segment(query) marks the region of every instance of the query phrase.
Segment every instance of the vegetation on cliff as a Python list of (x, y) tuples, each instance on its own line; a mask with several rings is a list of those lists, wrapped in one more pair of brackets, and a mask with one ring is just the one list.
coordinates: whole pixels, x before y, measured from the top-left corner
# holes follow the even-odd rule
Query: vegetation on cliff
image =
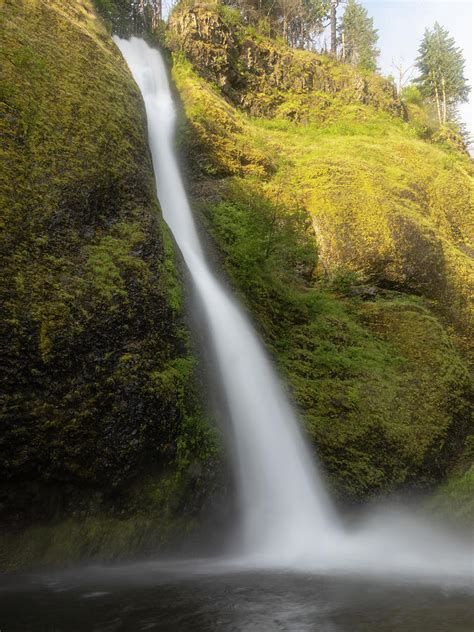
[(463, 451), (451, 469), (447, 481), (440, 486), (429, 500), (428, 506), (435, 513), (441, 516), (449, 516), (454, 524), (468, 524), (472, 526), (474, 522), (474, 437), (472, 433), (467, 439)]
[[(40, 538), (30, 531), (16, 546), (3, 537), (0, 555), (8, 557), (21, 548), (25, 557), (53, 559), (55, 549), (63, 558), (78, 559), (86, 553), (124, 554), (146, 533), (160, 542), (187, 526), (199, 510), (217, 448), (194, 389), (195, 362), (182, 318), (182, 292), (172, 244), (157, 206), (142, 103), (137, 89), (121, 56), (86, 1), (58, 1), (8, 0), (2, 5), (4, 60), (1, 88), (4, 105), (1, 196), (3, 212), (2, 259), (2, 426), (0, 436), (0, 510), (3, 527), (17, 529), (30, 523), (58, 524), (55, 537)], [(74, 516), (76, 535), (65, 548), (69, 526), (59, 524), (65, 516)], [(103, 523), (118, 537), (105, 542), (100, 534)]]
[[(442, 479), (461, 449), (472, 419), (472, 385), (466, 361), (472, 324), (472, 165), (466, 156), (447, 145), (424, 141), (425, 131), (409, 120), (394, 90), (381, 78), (338, 63), (328, 57), (293, 50), (241, 27), (231, 29), (223, 16), (204, 7), (177, 9), (170, 21), (175, 52), (172, 74), (182, 100), (188, 124), (182, 130), (183, 155), (187, 153), (195, 203), (216, 243), (229, 276), (257, 322), (293, 392), (315, 446), (341, 496), (355, 500), (408, 487), (427, 487)], [(236, 63), (235, 49), (244, 63)]]
[(391, 82), (375, 74), (348, 64), (341, 64), (333, 57), (290, 48), (281, 41), (266, 37), (240, 22), (238, 15), (218, 6), (218, 10), (201, 5), (190, 7), (176, 8), (169, 20), (169, 38), (171, 47), (183, 52), (198, 73), (208, 81), (215, 84), (231, 102), (253, 116), (289, 119), (304, 124), (312, 122), (335, 121), (346, 106), (351, 106), (354, 117), (358, 115), (364, 117), (365, 105), (370, 104), (374, 109), (404, 116), (404, 109)]
[[(408, 488), (428, 489), (452, 474), (433, 499), (432, 508), (470, 520), (472, 384), (469, 368), (473, 328), (473, 284), (472, 163), (460, 149), (459, 138), (434, 131), (419, 93), (402, 100), (391, 82), (367, 70), (303, 50), (295, 50), (243, 23), (236, 11), (220, 6), (179, 6), (171, 17), (166, 40), (173, 51), (172, 74), (185, 111), (178, 141), (187, 166), (194, 205), (213, 240), (229, 280), (252, 315), (293, 394), (315, 448), (340, 498), (358, 501)], [(170, 237), (160, 217), (146, 141), (145, 119), (139, 92), (106, 29), (97, 19), (88, 0), (4, 0), (3, 151), (6, 166), (0, 192), (4, 206), (1, 286), (3, 350), (0, 515), (5, 534), (0, 545), (1, 566), (116, 556), (156, 548), (190, 530), (219, 479), (220, 447), (196, 392), (196, 363), (182, 315), (182, 284)], [(96, 0), (110, 24), (129, 19), (113, 12), (126, 1)]]

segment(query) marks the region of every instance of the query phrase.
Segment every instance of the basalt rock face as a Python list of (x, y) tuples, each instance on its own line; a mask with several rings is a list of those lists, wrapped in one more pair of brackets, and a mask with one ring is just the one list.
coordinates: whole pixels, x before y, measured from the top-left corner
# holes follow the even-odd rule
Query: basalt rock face
[(175, 41), (175, 46), (184, 52), (207, 80), (214, 81), (227, 92), (231, 92), (233, 83), (238, 79), (238, 75), (234, 70), (234, 61), (236, 54), (236, 38), (232, 31), (227, 27), (217, 13), (203, 8), (194, 7), (181, 11), (176, 11), (171, 15), (169, 25)]
[(306, 51), (291, 49), (272, 39), (250, 34), (250, 30), (229, 19), (231, 12), (221, 14), (214, 8), (196, 5), (190, 8), (180, 8), (172, 13), (169, 24), (172, 35), (171, 41), (172, 47), (183, 52), (196, 70), (206, 79), (217, 84), (228, 99), (252, 115), (270, 117), (277, 116), (304, 122), (333, 118), (339, 105), (371, 105), (376, 109), (398, 115), (404, 115), (404, 108), (397, 96), (393, 84), (372, 73), (363, 73), (348, 65), (341, 65), (326, 55), (318, 55)]
[[(89, 519), (104, 511), (113, 519), (145, 514), (149, 532), (156, 517), (155, 540), (161, 541), (178, 507), (186, 506), (190, 513), (199, 508), (199, 487), (211, 467), (211, 440), (193, 389), (195, 363), (182, 316), (181, 283), (172, 242), (160, 216), (147, 140), (145, 117), (141, 97), (117, 48), (97, 19), (88, 0), (7, 0), (2, 7), (4, 51), (2, 82), (4, 104), (1, 195), (3, 228), (1, 274), (2, 381), (0, 445), (0, 508), (2, 523), (15, 528), (40, 521), (46, 524), (73, 515)], [(139, 525), (120, 536), (120, 519), (116, 532), (123, 548), (140, 547)], [(103, 543), (90, 522), (87, 549), (92, 555)], [(76, 533), (77, 547), (70, 557), (80, 556), (82, 533)], [(188, 446), (200, 444), (199, 456)]]

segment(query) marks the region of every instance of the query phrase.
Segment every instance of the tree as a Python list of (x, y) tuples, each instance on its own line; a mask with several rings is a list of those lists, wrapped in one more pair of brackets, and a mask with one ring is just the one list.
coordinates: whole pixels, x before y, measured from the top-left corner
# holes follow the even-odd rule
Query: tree
[(135, 10), (138, 15), (138, 19), (142, 24), (144, 29), (150, 32), (154, 32), (158, 26), (159, 22), (162, 18), (162, 0), (136, 0), (131, 4), (135, 4)]
[(330, 0), (224, 0), (226, 5), (237, 8), (243, 17), (245, 23), (257, 24), (261, 21), (268, 23), (271, 32), (276, 35), (281, 35), (291, 47), (311, 48), (315, 39), (324, 29), (324, 21), (329, 14)]
[(150, 17), (151, 25), (153, 32), (157, 28), (159, 23), (162, 19), (162, 11), (163, 13), (162, 4), (162, 0), (152, 0), (149, 4)]
[(454, 120), (457, 105), (468, 100), (468, 95), (471, 89), (464, 74), (465, 61), (461, 49), (457, 48), (454, 40), (446, 29), (436, 22), (432, 30), (426, 29), (419, 49), (416, 64), (420, 74), (415, 80), (423, 96), (435, 104), (439, 123), (443, 126), (449, 120)]
[(331, 0), (330, 9), (330, 19), (331, 41), (331, 52), (333, 55), (337, 55), (337, 7), (339, 3), (339, 0)]
[(288, 42), (290, 41), (290, 34), (294, 22), (302, 13), (302, 0), (277, 0), (275, 6), (276, 12), (280, 14), (282, 34), (285, 40)]
[(162, 0), (93, 0), (98, 11), (110, 26), (113, 31), (120, 35), (125, 36), (132, 34), (140, 34), (144, 32), (153, 33), (157, 28), (159, 23), (162, 18)]
[(374, 28), (373, 22), (373, 18), (369, 17), (366, 9), (356, 2), (356, 0), (348, 0), (346, 8), (339, 27), (340, 39), (343, 45), (343, 56), (344, 60), (352, 64), (368, 70), (375, 71), (377, 67), (376, 61), (379, 51), (376, 46), (378, 39), (377, 29)]
[(395, 71), (396, 75), (395, 75), (398, 94), (401, 94), (402, 90), (405, 88), (412, 78), (415, 68), (414, 64), (405, 67), (403, 60), (401, 59), (397, 61), (392, 61), (392, 67)]
[[(323, 23), (328, 14), (329, 8), (329, 4), (328, 0), (278, 0), (278, 5), (283, 17), (283, 35), (291, 47), (302, 48), (310, 48), (314, 43), (315, 38), (323, 31), (324, 27)], [(285, 7), (293, 7), (291, 12), (285, 19)]]

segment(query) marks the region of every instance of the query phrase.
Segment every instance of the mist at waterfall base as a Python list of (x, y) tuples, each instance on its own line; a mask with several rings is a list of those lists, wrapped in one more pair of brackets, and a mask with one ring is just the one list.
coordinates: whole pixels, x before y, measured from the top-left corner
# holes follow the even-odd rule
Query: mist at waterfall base
[(451, 579), (467, 585), (472, 577), (472, 551), (467, 543), (397, 510), (374, 513), (363, 524), (351, 530), (345, 528), (334, 509), (315, 462), (302, 436), (298, 421), (263, 347), (244, 313), (211, 271), (197, 233), (173, 147), (176, 112), (164, 62), (159, 52), (151, 48), (142, 39), (125, 40), (114, 38), (142, 94), (147, 114), (149, 141), (156, 178), (157, 191), (163, 214), (181, 252), (202, 305), (230, 419), (233, 441), (233, 464), (239, 497), (240, 520), (239, 539), (232, 556), (209, 563), (216, 572), (219, 567), (232, 565), (236, 568), (284, 568), (330, 572), (388, 574), (434, 581)]

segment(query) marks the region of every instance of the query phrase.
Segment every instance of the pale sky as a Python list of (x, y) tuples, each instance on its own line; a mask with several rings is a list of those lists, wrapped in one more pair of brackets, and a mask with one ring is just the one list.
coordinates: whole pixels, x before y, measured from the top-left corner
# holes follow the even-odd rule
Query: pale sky
[(378, 29), (379, 39), (378, 46), (381, 51), (378, 63), (383, 75), (395, 74), (392, 63), (402, 60), (405, 67), (411, 66), (416, 58), (418, 47), (426, 27), (431, 28), (436, 21), (446, 28), (455, 40), (457, 46), (463, 50), (466, 62), (465, 73), (471, 86), (470, 101), (460, 107), (460, 114), (473, 135), (474, 133), (474, 47), (473, 43), (474, 33), (474, 0), (359, 0), (374, 20), (374, 26)]

